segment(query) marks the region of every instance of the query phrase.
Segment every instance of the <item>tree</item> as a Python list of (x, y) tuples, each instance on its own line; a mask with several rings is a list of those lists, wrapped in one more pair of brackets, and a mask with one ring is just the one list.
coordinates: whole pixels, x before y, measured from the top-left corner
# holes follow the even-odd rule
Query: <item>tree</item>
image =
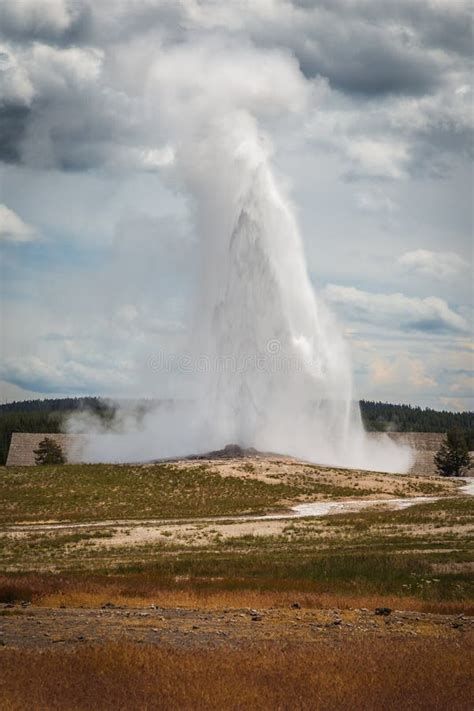
[(464, 434), (460, 429), (453, 429), (447, 432), (446, 440), (443, 443), (435, 456), (435, 463), (438, 473), (443, 476), (460, 476), (472, 466), (470, 459), (469, 451)]
[(51, 438), (46, 436), (38, 445), (38, 449), (34, 450), (35, 456), (35, 462), (40, 465), (63, 464), (67, 461), (61, 445)]

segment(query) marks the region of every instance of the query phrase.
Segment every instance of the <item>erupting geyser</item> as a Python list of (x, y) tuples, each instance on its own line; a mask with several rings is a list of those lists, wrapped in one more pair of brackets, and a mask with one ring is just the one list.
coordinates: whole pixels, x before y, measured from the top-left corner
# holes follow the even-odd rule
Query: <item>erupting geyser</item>
[(269, 150), (250, 117), (240, 113), (239, 119), (213, 126), (212, 139), (200, 145), (200, 166), (220, 165), (213, 180), (191, 171), (188, 186), (194, 194), (199, 191), (197, 218), (201, 241), (201, 292), (196, 315), (193, 351), (204, 372), (198, 412), (201, 445), (208, 449), (232, 442), (266, 451), (283, 452), (321, 463), (397, 471), (406, 470), (410, 460), (409, 453), (389, 441), (371, 442), (364, 433), (358, 405), (353, 400), (351, 366), (347, 348), (337, 325), (322, 302), (316, 298), (308, 277), (303, 247), (291, 206), (278, 189), (269, 162)]
[[(199, 240), (200, 269), (194, 321), (188, 350), (187, 369), (191, 376), (193, 390), (186, 405), (155, 409), (137, 425), (125, 420), (120, 437), (109, 443), (107, 435), (89, 440), (89, 459), (126, 461), (178, 456), (218, 449), (231, 442), (261, 450), (295, 455), (315, 462), (388, 471), (406, 471), (412, 455), (388, 439), (373, 441), (364, 433), (358, 405), (354, 402), (350, 358), (339, 328), (321, 300), (316, 297), (309, 280), (302, 243), (291, 204), (275, 180), (271, 164), (271, 143), (258, 127), (257, 116), (273, 117), (291, 110), (303, 111), (309, 89), (294, 61), (281, 53), (221, 45), (217, 40), (192, 52), (184, 45), (163, 54), (150, 73), (148, 92), (150, 115), (157, 110), (174, 147), (174, 177), (191, 198), (192, 215)], [(159, 344), (150, 344), (150, 352), (159, 348)]]

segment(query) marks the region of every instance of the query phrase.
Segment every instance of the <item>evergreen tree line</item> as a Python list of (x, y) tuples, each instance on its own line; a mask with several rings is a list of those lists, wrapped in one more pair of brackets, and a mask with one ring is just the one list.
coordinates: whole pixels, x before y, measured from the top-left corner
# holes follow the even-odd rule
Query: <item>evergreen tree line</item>
[(374, 402), (362, 400), (360, 404), (362, 417), (366, 428), (370, 431), (384, 431), (388, 430), (403, 432), (439, 432), (444, 433), (451, 429), (458, 429), (463, 431), (466, 438), (474, 443), (474, 412), (458, 412), (440, 411), (408, 405), (396, 405), (380, 402)]
[[(95, 397), (83, 397), (81, 398), (63, 398), (14, 402), (0, 405), (0, 465), (5, 463), (10, 443), (12, 432), (33, 432), (56, 433), (62, 431), (66, 417), (73, 412), (80, 410), (87, 410), (104, 419), (112, 419), (116, 407), (112, 401)], [(474, 412), (455, 413), (405, 405), (395, 405), (387, 403), (361, 400), (360, 405), (365, 428), (371, 431), (382, 431), (387, 430), (407, 432), (440, 432), (445, 433), (452, 429), (461, 430), (470, 449), (474, 450)], [(143, 413), (157, 402), (149, 399), (138, 402), (125, 400), (122, 404)]]
[(15, 401), (8, 403), (0, 404), (0, 414), (24, 412), (24, 413), (35, 412), (71, 412), (83, 409), (99, 413), (109, 410), (114, 407), (110, 399), (88, 396), (86, 397), (76, 397), (50, 398), (42, 400), (37, 399), (33, 400)]

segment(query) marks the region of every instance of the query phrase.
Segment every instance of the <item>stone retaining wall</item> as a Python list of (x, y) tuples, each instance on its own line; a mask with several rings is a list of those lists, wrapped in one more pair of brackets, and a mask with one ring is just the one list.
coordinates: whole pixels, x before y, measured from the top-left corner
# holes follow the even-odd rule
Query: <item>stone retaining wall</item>
[[(50, 437), (59, 443), (63, 449), (68, 462), (80, 462), (87, 435), (33, 433), (13, 433), (6, 465), (11, 466), (35, 466), (34, 450), (38, 447), (40, 441), (46, 437)], [(434, 457), (445, 437), (444, 433), (417, 433), (409, 432), (405, 433), (393, 432), (385, 434), (372, 432), (368, 435), (373, 438), (380, 438), (387, 436), (397, 442), (409, 445), (415, 452), (415, 462), (410, 473), (427, 475), (435, 474)]]
[(86, 435), (57, 434), (43, 433), (13, 433), (6, 463), (7, 466), (36, 466), (34, 451), (38, 448), (39, 443), (46, 437), (54, 440), (61, 446), (68, 462), (81, 462), (81, 454), (86, 441)]

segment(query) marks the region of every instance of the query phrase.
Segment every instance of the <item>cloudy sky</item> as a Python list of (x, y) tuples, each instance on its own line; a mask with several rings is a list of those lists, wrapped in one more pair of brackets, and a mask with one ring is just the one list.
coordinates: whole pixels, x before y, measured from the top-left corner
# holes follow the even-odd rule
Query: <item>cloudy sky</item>
[(176, 165), (176, 156), (182, 148), (178, 126), (192, 123), (203, 109), (203, 97), (219, 114), (242, 108), (251, 113), (272, 146), (275, 175), (293, 203), (302, 232), (312, 284), (334, 311), (350, 342), (359, 397), (458, 410), (473, 408), (472, 265), (472, 21), (468, 0), (100, 0), (0, 0), (0, 235), (2, 290), (2, 400), (75, 394), (166, 395), (166, 384), (155, 378), (149, 363), (161, 349), (177, 349), (185, 336), (199, 246), (194, 229), (192, 203)]

